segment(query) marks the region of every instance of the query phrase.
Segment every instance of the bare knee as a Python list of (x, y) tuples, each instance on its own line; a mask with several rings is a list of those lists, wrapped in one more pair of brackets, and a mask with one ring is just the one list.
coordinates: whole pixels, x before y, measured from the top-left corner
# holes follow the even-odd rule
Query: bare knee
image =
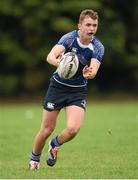
[(70, 136), (73, 137), (79, 132), (80, 128), (76, 127), (67, 127), (67, 130)]
[(45, 139), (49, 137), (52, 133), (54, 130), (53, 128), (41, 128), (39, 132), (43, 137)]

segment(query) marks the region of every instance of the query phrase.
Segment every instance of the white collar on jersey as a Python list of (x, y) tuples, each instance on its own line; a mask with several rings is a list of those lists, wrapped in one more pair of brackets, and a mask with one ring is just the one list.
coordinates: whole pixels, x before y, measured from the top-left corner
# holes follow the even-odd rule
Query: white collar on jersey
[(91, 43), (94, 37), (95, 36), (92, 37), (91, 42), (87, 45), (85, 45), (81, 43), (79, 38), (80, 34), (80, 30), (78, 30), (77, 35), (78, 33), (77, 41), (80, 47), (84, 48), (88, 48), (92, 50), (94, 50), (93, 44)]
[(77, 37), (77, 41), (79, 46), (82, 48), (88, 48), (93, 51), (94, 51), (94, 48), (92, 43), (91, 42), (87, 45), (82, 44), (80, 41), (79, 37)]

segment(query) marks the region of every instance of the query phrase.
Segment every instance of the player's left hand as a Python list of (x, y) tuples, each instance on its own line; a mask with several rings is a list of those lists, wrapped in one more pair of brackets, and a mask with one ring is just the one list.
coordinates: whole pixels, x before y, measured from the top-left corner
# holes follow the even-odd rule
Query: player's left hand
[(92, 73), (92, 67), (88, 67), (88, 65), (86, 65), (83, 69), (83, 77), (86, 79), (92, 79), (93, 78)]

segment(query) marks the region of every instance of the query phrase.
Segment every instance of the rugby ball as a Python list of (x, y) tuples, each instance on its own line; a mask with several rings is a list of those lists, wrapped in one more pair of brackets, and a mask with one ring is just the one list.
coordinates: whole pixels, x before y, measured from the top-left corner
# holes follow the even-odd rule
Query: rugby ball
[(79, 65), (79, 62), (78, 57), (75, 53), (71, 52), (67, 52), (69, 53), (66, 53), (62, 56), (58, 67), (57, 70), (59, 76), (64, 79), (69, 79), (73, 77), (76, 73), (78, 69)]

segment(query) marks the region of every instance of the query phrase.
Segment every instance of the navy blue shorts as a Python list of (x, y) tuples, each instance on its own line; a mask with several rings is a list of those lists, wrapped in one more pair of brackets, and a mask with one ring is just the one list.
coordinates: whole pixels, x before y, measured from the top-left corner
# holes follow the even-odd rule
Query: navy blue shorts
[(86, 103), (87, 91), (87, 87), (71, 87), (63, 85), (51, 79), (49, 87), (44, 100), (44, 105), (43, 103), (44, 109), (45, 109), (49, 111), (53, 111), (58, 110), (67, 106), (75, 105), (80, 107), (84, 109), (85, 111)]

